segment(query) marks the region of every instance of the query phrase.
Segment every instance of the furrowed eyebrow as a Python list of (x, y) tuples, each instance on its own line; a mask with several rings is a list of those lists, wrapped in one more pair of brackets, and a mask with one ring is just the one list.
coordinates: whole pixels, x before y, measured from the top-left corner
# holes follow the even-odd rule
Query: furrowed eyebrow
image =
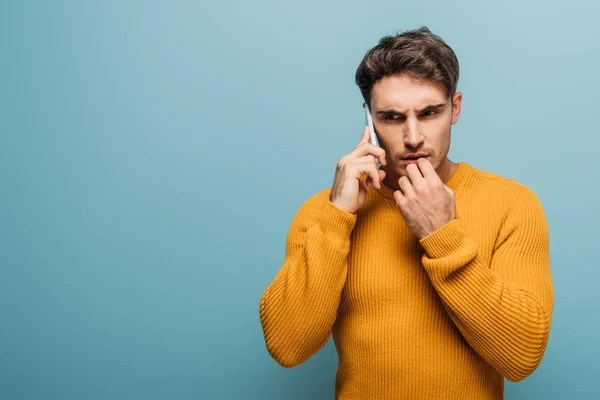
[[(387, 109), (382, 109), (375, 112), (379, 115), (388, 115), (392, 114), (397, 115), (404, 115), (402, 112), (396, 109), (392, 108), (385, 108)], [(420, 112), (431, 109), (438, 109), (443, 107), (447, 104), (445, 103), (442, 103), (438, 104), (428, 105), (417, 111)]]

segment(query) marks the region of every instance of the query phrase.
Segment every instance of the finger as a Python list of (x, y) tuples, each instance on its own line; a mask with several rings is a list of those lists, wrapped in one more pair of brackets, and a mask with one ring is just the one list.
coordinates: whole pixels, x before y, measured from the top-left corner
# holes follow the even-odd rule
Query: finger
[(354, 163), (358, 163), (363, 164), (361, 163), (366, 163), (374, 161), (373, 156), (369, 154), (361, 156), (355, 158), (350, 162)]
[[(355, 159), (353, 163), (356, 164), (372, 164), (378, 172), (380, 171), (376, 164), (375, 164), (373, 156), (369, 155), (367, 155), (359, 158)], [(366, 180), (370, 177), (368, 172), (363, 172), (363, 174), (358, 178), (362, 181)], [(380, 183), (383, 178), (380, 178), (379, 181)]]
[(378, 158), (381, 165), (386, 165), (387, 163), (385, 150), (380, 147), (367, 142), (368, 143), (362, 143), (358, 146), (350, 153), (357, 159), (366, 155), (370, 155)]
[(413, 186), (415, 185), (419, 185), (425, 182), (425, 179), (421, 173), (421, 172), (417, 164), (409, 164), (406, 166), (406, 170), (408, 174), (408, 176)]
[[(379, 181), (380, 185), (379, 188), (381, 188), (381, 184), (383, 181), (386, 175), (386, 174), (385, 170), (378, 170), (379, 174)], [(361, 176), (361, 179), (366, 179), (368, 178), (368, 174), (363, 174), (363, 176)], [(370, 179), (369, 180), (370, 182)]]
[[(379, 171), (379, 169), (375, 163), (373, 156), (363, 156), (361, 157), (356, 159), (355, 163), (358, 164), (372, 164), (375, 168), (375, 170)], [(363, 181), (369, 177), (369, 173), (367, 172), (363, 172), (359, 179)]]
[(415, 194), (414, 189), (409, 178), (402, 176), (398, 181), (399, 186), (403, 196), (411, 196)]
[(399, 206), (404, 196), (401, 190), (395, 190), (393, 193), (393, 196), (395, 201)]
[(370, 177), (375, 187), (379, 189), (381, 188), (379, 178), (379, 171), (373, 162), (370, 163), (354, 164), (356, 169), (356, 178), (360, 180), (364, 180)]
[(349, 162), (354, 163), (361, 163), (359, 164), (366, 163), (373, 163), (375, 166), (375, 158), (373, 155), (369, 154), (354, 158), (354, 159)]
[(428, 159), (424, 158), (418, 158), (417, 163), (419, 169), (425, 179), (430, 182), (441, 181), (439, 176)]
[[(373, 160), (374, 160), (372, 156), (363, 156), (362, 158), (356, 159), (355, 164), (367, 164), (371, 163), (375, 166), (376, 170), (379, 170)], [(366, 180), (370, 177), (368, 172), (363, 172), (363, 173), (359, 178), (361, 181)]]
[(385, 151), (379, 146), (374, 145), (371, 141), (371, 137), (372, 133), (369, 126), (368, 125), (364, 128), (368, 133), (368, 135), (366, 143), (372, 146), (376, 149), (381, 149), (380, 153), (374, 154), (374, 156), (379, 158), (379, 161), (381, 165), (386, 165), (387, 161)]
[(373, 188), (373, 180), (370, 178), (368, 173), (364, 173), (359, 181), (360, 186), (362, 186), (362, 188), (368, 191), (372, 186)]
[(365, 126), (362, 136), (359, 142), (359, 145), (364, 143), (368, 143), (370, 138), (369, 126)]
[(368, 185), (366, 180), (362, 181), (359, 181), (359, 185), (364, 189), (362, 190), (368, 191), (370, 187), (368, 186), (370, 185)]

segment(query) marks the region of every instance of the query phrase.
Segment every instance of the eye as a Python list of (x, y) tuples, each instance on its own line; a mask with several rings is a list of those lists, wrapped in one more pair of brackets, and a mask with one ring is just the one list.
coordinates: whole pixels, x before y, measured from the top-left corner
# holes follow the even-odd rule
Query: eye
[(431, 113), (433, 113), (426, 116), (432, 116), (437, 114), (437, 111), (432, 110), (428, 110), (427, 112), (426, 110), (424, 114)]
[(392, 121), (401, 119), (401, 117), (396, 118), (396, 116), (392, 114), (386, 114), (388, 115), (384, 115), (383, 118), (384, 120), (388, 120)]

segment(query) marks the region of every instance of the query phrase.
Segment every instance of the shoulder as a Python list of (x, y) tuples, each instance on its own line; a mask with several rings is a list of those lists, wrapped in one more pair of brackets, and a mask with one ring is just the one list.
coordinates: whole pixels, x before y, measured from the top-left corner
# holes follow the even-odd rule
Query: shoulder
[(503, 220), (506, 222), (512, 221), (514, 225), (522, 225), (535, 224), (539, 226), (545, 226), (546, 222), (546, 218), (542, 204), (539, 198), (531, 188), (514, 178), (504, 176), (484, 171), (481, 175), (495, 181), (501, 186), (503, 203)]
[(473, 198), (477, 198), (488, 207), (492, 207), (498, 210), (498, 215), (505, 223), (507, 219), (518, 220), (523, 221), (527, 219), (535, 219), (539, 221), (545, 219), (543, 207), (540, 200), (534, 191), (529, 187), (516, 179), (481, 169), (468, 164), (469, 176), (466, 181), (464, 190)]
[(505, 178), (503, 181), (506, 189), (505, 204), (504, 214), (506, 219), (511, 219), (520, 224), (530, 226), (534, 224), (539, 227), (546, 229), (547, 223), (544, 209), (540, 200), (532, 189), (514, 179)]
[(539, 203), (539, 198), (532, 189), (514, 179), (510, 178), (503, 178), (503, 184), (505, 185), (506, 195), (509, 200), (513, 203), (530, 202), (534, 202)]
[(540, 201), (532, 189), (514, 178), (508, 177), (469, 165), (470, 174), (473, 180), (474, 179), (488, 190), (492, 188), (496, 189), (503, 194), (503, 196), (508, 202), (531, 201)]
[(329, 196), (332, 188), (324, 188), (314, 193), (307, 198), (303, 203), (301, 207), (322, 207), (325, 202), (329, 200)]
[(306, 221), (310, 223), (316, 220), (320, 216), (324, 206), (329, 199), (331, 188), (325, 188), (313, 193), (313, 194), (303, 200), (301, 204), (295, 213), (294, 220)]

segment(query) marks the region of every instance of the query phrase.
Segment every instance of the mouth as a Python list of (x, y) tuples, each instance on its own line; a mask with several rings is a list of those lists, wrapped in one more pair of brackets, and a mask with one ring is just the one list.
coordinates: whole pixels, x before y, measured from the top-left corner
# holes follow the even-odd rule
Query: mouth
[(416, 163), (418, 159), (423, 158), (427, 159), (425, 158), (429, 157), (425, 155), (423, 156), (413, 157), (409, 157), (402, 159), (402, 162), (406, 164)]

